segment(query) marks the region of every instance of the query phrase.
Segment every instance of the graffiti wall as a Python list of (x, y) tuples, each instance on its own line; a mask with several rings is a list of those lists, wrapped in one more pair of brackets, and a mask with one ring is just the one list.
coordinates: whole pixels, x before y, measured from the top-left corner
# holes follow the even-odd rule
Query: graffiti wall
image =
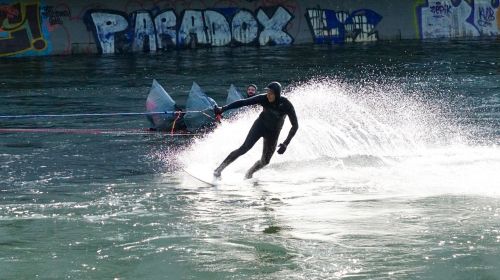
[(473, 37), (498, 37), (500, 28), (500, 0), (406, 0), (395, 2), (391, 0), (342, 1), (300, 0), (138, 0), (121, 1), (115, 0), (100, 1), (52, 0), (0, 0), (0, 56), (27, 56), (81, 53), (96, 53), (107, 54), (141, 52), (167, 52), (174, 49), (302, 44), (338, 44), (368, 42), (379, 40)]
[(93, 33), (100, 52), (105, 53), (112, 53), (126, 51), (143, 51), (148, 52), (173, 48), (200, 47), (216, 47), (232, 45), (287, 45), (293, 43), (293, 38), (286, 31), (287, 24), (292, 20), (293, 16), (288, 10), (280, 6), (261, 8), (253, 12), (248, 10), (233, 7), (225, 8), (218, 8), (199, 10), (189, 9), (182, 11), (179, 15), (173, 10), (140, 10), (127, 14), (114, 10), (88, 10), (85, 15), (84, 20), (87, 27)]
[(419, 20), (420, 37), (424, 39), (433, 38), (451, 38), (466, 37), (489, 36), (498, 36), (500, 23), (499, 18), (499, 9), (500, 0), (472, 0), (468, 1), (462, 0), (428, 0), (417, 8), (417, 12)]
[(307, 9), (306, 17), (310, 26), (313, 39), (315, 43), (336, 43), (353, 42), (374, 41), (378, 40), (377, 30), (375, 28), (382, 19), (382, 16), (376, 12), (368, 9), (362, 9), (354, 11), (350, 13), (346, 11), (337, 11), (325, 9)]
[(41, 6), (39, 2), (25, 3), (18, 2), (6, 3), (0, 2), (0, 56), (4, 56), (21, 54), (32, 55), (41, 55), (49, 53), (48, 32), (44, 27), (43, 22), (40, 16)]

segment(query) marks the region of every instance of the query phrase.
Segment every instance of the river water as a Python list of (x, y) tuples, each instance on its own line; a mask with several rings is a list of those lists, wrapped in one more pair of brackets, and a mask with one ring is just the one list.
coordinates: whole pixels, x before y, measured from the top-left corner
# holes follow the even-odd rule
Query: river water
[[(153, 55), (49, 57), (3, 60), (0, 69), (0, 115), (130, 112), (143, 112), (151, 81), (156, 78), (182, 106), (194, 80), (221, 105), (232, 82), (242, 91), (247, 83), (256, 83), (262, 89), (270, 81), (279, 80), (297, 112), (300, 128), (285, 154), (272, 157), (271, 164), (247, 181), (242, 178), (246, 170), (261, 154), (261, 142), (227, 169), (219, 186), (208, 186), (186, 175), (181, 169), (212, 171), (232, 149), (239, 147), (258, 112), (253, 109), (243, 110), (235, 119), (225, 120), (214, 132), (189, 138), (142, 131), (149, 126), (144, 116), (16, 119), (0, 119), (0, 279), (399, 279), (499, 279), (500, 271), (500, 47), (499, 41), (410, 42), (334, 46), (307, 46), (190, 50)], [(291, 125), (287, 120), (280, 139), (285, 138)]]

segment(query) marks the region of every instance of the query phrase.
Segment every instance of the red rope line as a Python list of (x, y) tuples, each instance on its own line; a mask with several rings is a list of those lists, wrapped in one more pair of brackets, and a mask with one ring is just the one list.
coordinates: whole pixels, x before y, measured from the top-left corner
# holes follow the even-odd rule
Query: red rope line
[(174, 134), (176, 122), (180, 119), (181, 115), (182, 112), (180, 111), (176, 111), (175, 113), (176, 117), (172, 124), (171, 132), (171, 136), (175, 135)]

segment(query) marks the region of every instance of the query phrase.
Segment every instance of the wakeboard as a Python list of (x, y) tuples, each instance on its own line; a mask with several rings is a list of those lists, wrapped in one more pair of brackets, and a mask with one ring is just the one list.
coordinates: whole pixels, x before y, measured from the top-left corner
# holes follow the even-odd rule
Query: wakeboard
[(212, 186), (217, 186), (220, 181), (220, 178), (217, 178), (212, 175), (214, 174), (208, 173), (198, 172), (193, 170), (187, 169), (183, 169), (184, 172), (191, 177), (199, 181)]

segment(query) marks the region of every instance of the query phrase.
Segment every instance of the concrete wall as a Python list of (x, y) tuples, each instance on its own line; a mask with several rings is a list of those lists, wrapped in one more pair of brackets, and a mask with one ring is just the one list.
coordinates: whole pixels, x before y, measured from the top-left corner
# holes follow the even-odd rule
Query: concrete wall
[(336, 44), (383, 40), (472, 37), (498, 37), (500, 26), (500, 0), (334, 0), (330, 1), (280, 0), (207, 0), (203, 1), (177, 0), (84, 1), (76, 0), (0, 0), (0, 56), (21, 56), (54, 55), (80, 53), (115, 53), (167, 51), (178, 48), (221, 47), (301, 44), (305, 43)]

